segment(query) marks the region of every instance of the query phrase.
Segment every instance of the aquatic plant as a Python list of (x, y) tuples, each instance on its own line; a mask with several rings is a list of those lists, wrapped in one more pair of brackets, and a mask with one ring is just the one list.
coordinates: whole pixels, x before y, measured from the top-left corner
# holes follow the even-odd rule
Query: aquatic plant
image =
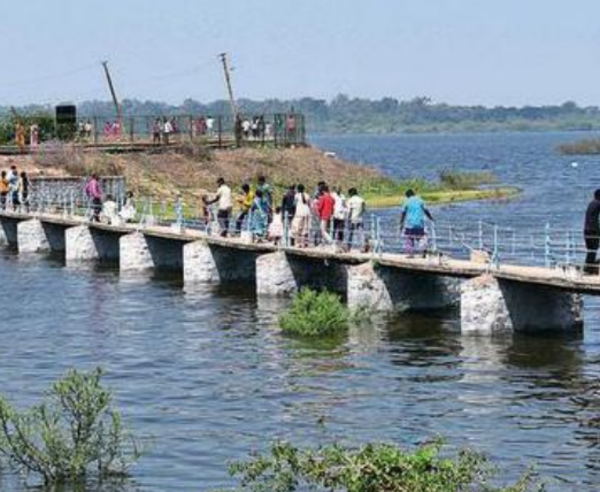
[(304, 288), (294, 297), (290, 308), (280, 317), (280, 325), (284, 333), (306, 337), (329, 336), (346, 330), (350, 315), (348, 308), (343, 304), (337, 295), (326, 291), (318, 292)]
[(333, 444), (314, 449), (296, 447), (288, 443), (279, 442), (272, 445), (268, 453), (255, 455), (246, 461), (234, 463), (230, 468), (231, 476), (239, 478), (240, 490), (255, 492), (291, 492), (308, 489), (312, 490), (358, 492), (460, 492), (464, 491), (497, 492), (531, 492), (544, 490), (542, 485), (535, 482), (531, 472), (526, 473), (514, 484), (503, 487), (495, 487), (488, 482), (496, 476), (494, 468), (483, 455), (469, 450), (464, 450), (452, 455), (442, 451), (442, 442), (437, 442), (423, 446), (411, 452), (389, 444), (369, 444), (356, 448)]
[(93, 475), (100, 479), (125, 476), (130, 466), (139, 456), (135, 438), (123, 428), (120, 413), (113, 409), (111, 392), (101, 385), (102, 370), (98, 368), (89, 372), (69, 371), (53, 385), (41, 403), (26, 410), (18, 411), (4, 397), (0, 397), (0, 452), (9, 463), (21, 471), (38, 475), (48, 484), (80, 482)]

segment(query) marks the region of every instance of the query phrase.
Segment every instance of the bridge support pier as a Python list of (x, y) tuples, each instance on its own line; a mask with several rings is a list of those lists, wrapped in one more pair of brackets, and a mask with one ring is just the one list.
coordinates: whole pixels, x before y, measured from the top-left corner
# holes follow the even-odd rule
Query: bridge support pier
[(5, 244), (14, 249), (18, 249), (18, 237), (17, 228), (19, 221), (15, 219), (4, 216), (0, 218), (0, 224), (2, 231), (2, 235), (5, 240)]
[(375, 311), (416, 311), (444, 309), (459, 305), (459, 280), (448, 278), (426, 273), (400, 271), (394, 268), (379, 266), (372, 263), (366, 263), (356, 266), (348, 266), (348, 289), (347, 294), (349, 306), (353, 308), (365, 308)]
[(297, 292), (299, 287), (289, 260), (286, 254), (282, 252), (278, 252), (259, 256), (256, 261), (256, 289), (258, 295), (269, 296), (286, 296), (291, 295)]
[(119, 241), (119, 259), (121, 271), (142, 271), (151, 269), (168, 270), (181, 270), (183, 267), (183, 244), (179, 241), (163, 238), (148, 236), (139, 232), (123, 235)]
[(17, 223), (17, 241), (19, 253), (41, 253), (50, 252), (51, 248), (42, 222), (36, 219), (28, 220)]
[(216, 284), (220, 282), (220, 277), (216, 262), (210, 247), (205, 241), (194, 241), (183, 246), (183, 262), (184, 284)]
[(583, 303), (580, 295), (564, 292), (554, 288), (540, 285), (500, 280), (488, 275), (484, 275), (463, 283), (461, 295), (461, 332), (488, 335), (505, 331), (530, 332), (551, 331), (556, 332), (580, 330), (583, 326), (582, 313)]
[(115, 262), (119, 261), (119, 235), (106, 231), (95, 230), (86, 225), (67, 228), (65, 234), (65, 258), (67, 263), (71, 263), (91, 261), (102, 261)]

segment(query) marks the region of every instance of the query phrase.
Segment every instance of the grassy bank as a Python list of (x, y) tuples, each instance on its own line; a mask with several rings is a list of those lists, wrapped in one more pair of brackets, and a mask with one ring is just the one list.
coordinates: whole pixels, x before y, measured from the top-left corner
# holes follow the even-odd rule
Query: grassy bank
[(585, 139), (572, 143), (560, 145), (558, 148), (559, 152), (564, 155), (596, 155), (600, 154), (600, 139)]
[(94, 172), (103, 175), (124, 175), (130, 189), (138, 196), (153, 196), (156, 203), (160, 201), (172, 202), (180, 195), (188, 207), (199, 208), (203, 196), (216, 191), (216, 179), (222, 176), (235, 190), (244, 182), (255, 183), (259, 175), (265, 175), (274, 188), (278, 200), (288, 185), (303, 183), (310, 193), (321, 180), (346, 191), (355, 186), (367, 200), (370, 208), (399, 206), (407, 189), (412, 188), (430, 203), (445, 203), (472, 200), (509, 198), (519, 192), (516, 188), (499, 187), (495, 176), (488, 172), (475, 172), (443, 171), (437, 180), (414, 179), (400, 180), (390, 179), (372, 167), (356, 165), (325, 154), (317, 148), (277, 149), (271, 148), (246, 148), (231, 150), (210, 151), (200, 146), (187, 146), (170, 152), (111, 155), (100, 152), (86, 152), (66, 146), (52, 152), (41, 152), (33, 156), (0, 157), (0, 167), (6, 168), (14, 164), (33, 175), (42, 174), (56, 176), (88, 176)]

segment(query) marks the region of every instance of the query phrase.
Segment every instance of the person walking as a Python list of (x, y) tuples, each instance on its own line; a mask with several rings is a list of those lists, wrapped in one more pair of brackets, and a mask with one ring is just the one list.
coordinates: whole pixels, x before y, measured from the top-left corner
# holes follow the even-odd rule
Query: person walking
[(289, 226), (294, 218), (296, 206), (295, 201), (296, 192), (295, 189), (295, 184), (288, 187), (282, 199), (281, 206), (282, 214), (284, 221)]
[(592, 200), (589, 204), (586, 211), (584, 225), (584, 237), (586, 248), (586, 257), (583, 271), (587, 274), (591, 274), (598, 275), (600, 270), (597, 258), (597, 253), (600, 246), (600, 226), (599, 222), (600, 212), (600, 189), (597, 189)]
[(335, 202), (329, 191), (329, 187), (325, 185), (322, 190), (322, 193), (317, 202), (316, 208), (320, 223), (320, 242), (329, 244), (333, 243), (333, 240), (329, 231), (330, 231), (331, 220), (333, 216), (335, 206)]
[(405, 238), (405, 252), (410, 255), (414, 254), (417, 248), (425, 236), (425, 219), (434, 220), (431, 214), (426, 207), (424, 201), (410, 188), (406, 193), (406, 200), (401, 212), (400, 225), (400, 229), (403, 233)]
[(308, 246), (308, 242), (310, 230), (311, 208), (310, 196), (305, 191), (304, 185), (300, 184), (297, 187), (297, 192), (295, 196), (295, 213), (291, 224), (292, 236), (295, 246), (303, 248)]
[(92, 174), (92, 176), (85, 188), (85, 193), (89, 200), (91, 205), (92, 215), (91, 220), (94, 222), (100, 222), (100, 216), (102, 209), (102, 190), (100, 185), (99, 178), (97, 174)]
[(224, 238), (228, 236), (232, 207), (232, 194), (231, 189), (225, 182), (224, 178), (220, 177), (217, 181), (218, 188), (215, 196), (212, 200), (208, 200), (205, 204), (210, 205), (214, 203), (218, 203), (217, 210), (217, 219), (220, 231), (220, 236)]
[(9, 182), (7, 176), (7, 172), (3, 170), (0, 173), (0, 208), (5, 211), (6, 207), (9, 191)]
[(19, 197), (19, 175), (16, 166), (13, 165), (8, 176), (9, 188), (9, 199), (13, 210), (17, 211), (16, 210), (20, 204)]
[(19, 178), (18, 187), (19, 200), (21, 205), (23, 206), (26, 212), (29, 212), (29, 204), (30, 182), (29, 177), (25, 171), (22, 171)]
[(334, 201), (333, 224), (333, 233), (334, 239), (337, 244), (342, 245), (344, 240), (344, 235), (347, 215), (346, 200), (345, 196), (342, 193), (340, 188), (335, 188), (331, 194)]
[(251, 189), (250, 185), (245, 182), (242, 186), (242, 193), (237, 197), (237, 201), (239, 205), (241, 210), (237, 217), (236, 222), (236, 233), (241, 234), (242, 227), (244, 222), (247, 218), (250, 211), (253, 205), (254, 199), (254, 193)]
[(349, 232), (347, 245), (348, 249), (352, 249), (355, 234), (358, 233), (362, 236), (359, 242), (361, 248), (365, 248), (364, 233), (364, 215), (366, 211), (366, 203), (364, 199), (360, 197), (356, 188), (351, 188), (348, 193), (349, 197), (347, 204), (349, 227)]

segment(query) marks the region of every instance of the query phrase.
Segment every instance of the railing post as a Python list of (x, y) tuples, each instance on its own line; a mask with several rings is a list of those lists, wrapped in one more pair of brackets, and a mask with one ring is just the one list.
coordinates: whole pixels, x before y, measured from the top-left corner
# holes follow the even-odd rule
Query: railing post
[(175, 207), (176, 215), (176, 222), (177, 228), (180, 232), (183, 228), (184, 222), (183, 209), (183, 205), (182, 198), (178, 196)]
[(484, 247), (483, 230), (483, 224), (482, 220), (478, 220), (478, 238), (479, 250), (483, 252)]
[(494, 234), (493, 243), (494, 243), (492, 261), (493, 264), (496, 269), (499, 269), (500, 265), (499, 251), (499, 247), (498, 240), (499, 242), (498, 231), (498, 226), (494, 224), (494, 229), (493, 236)]
[(550, 231), (551, 231), (549, 222), (547, 222), (545, 228), (545, 265), (548, 269), (552, 266), (551, 255), (551, 242)]
[(437, 245), (437, 237), (436, 226), (435, 222), (431, 222), (431, 226), (432, 246), (432, 252), (437, 253), (438, 250)]

